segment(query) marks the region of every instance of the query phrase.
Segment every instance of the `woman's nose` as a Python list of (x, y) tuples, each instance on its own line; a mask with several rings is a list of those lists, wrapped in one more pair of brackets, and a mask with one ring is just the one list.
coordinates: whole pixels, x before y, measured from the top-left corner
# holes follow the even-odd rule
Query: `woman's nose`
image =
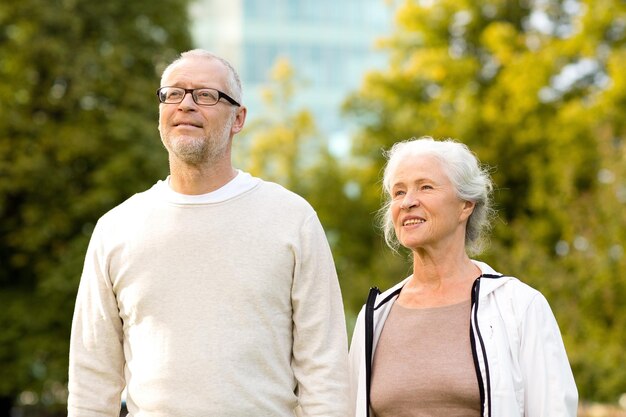
[(403, 209), (407, 210), (418, 205), (418, 200), (416, 195), (412, 193), (407, 193), (404, 198), (400, 207)]

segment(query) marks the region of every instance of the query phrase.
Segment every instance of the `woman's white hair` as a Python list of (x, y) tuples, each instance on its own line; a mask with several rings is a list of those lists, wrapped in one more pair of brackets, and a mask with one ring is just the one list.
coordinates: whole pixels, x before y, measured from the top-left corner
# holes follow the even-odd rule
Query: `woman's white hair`
[(229, 75), (227, 79), (227, 86), (229, 90), (226, 93), (232, 96), (236, 100), (241, 103), (242, 101), (242, 84), (239, 75), (230, 62), (223, 58), (208, 51), (201, 49), (193, 49), (180, 54), (180, 56), (167, 66), (163, 72), (161, 78), (161, 86), (165, 86), (163, 84), (164, 80), (168, 77), (175, 67), (183, 61), (189, 59), (201, 59), (216, 60), (222, 63), (226, 68)]
[(456, 191), (458, 197), (463, 200), (473, 202), (476, 206), (467, 221), (465, 237), (465, 243), (466, 251), (471, 255), (477, 254), (483, 249), (485, 241), (485, 235), (491, 227), (491, 223), (494, 213), (492, 206), (492, 198), (493, 184), (487, 168), (482, 166), (476, 156), (466, 145), (451, 139), (437, 141), (430, 137), (421, 137), (399, 142), (383, 153), (387, 160), (383, 176), (383, 186), (385, 203), (379, 212), (379, 220), (384, 233), (385, 241), (392, 250), (397, 251), (401, 244), (396, 236), (391, 214), (391, 183), (396, 170), (400, 162), (406, 158), (426, 155), (434, 157), (441, 163), (444, 171)]

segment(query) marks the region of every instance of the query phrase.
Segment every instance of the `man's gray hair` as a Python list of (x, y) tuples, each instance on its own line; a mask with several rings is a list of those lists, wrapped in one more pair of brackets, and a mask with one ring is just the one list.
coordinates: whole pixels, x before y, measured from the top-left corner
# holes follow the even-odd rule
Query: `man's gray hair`
[(492, 207), (492, 198), (493, 184), (487, 167), (483, 167), (475, 155), (466, 145), (451, 139), (436, 141), (432, 138), (426, 136), (419, 138), (414, 138), (394, 144), (388, 151), (382, 151), (387, 160), (384, 171), (383, 180), (383, 186), (385, 203), (379, 211), (379, 221), (384, 233), (385, 241), (392, 250), (397, 251), (401, 244), (396, 236), (390, 209), (392, 199), (391, 194), (391, 182), (399, 163), (407, 157), (414, 157), (426, 155), (435, 157), (442, 165), (444, 172), (452, 184), (458, 197), (463, 200), (475, 203), (474, 209), (467, 221), (465, 240), (465, 246), (469, 255), (479, 254), (484, 247), (485, 235), (491, 228), (491, 222), (495, 212)]
[(163, 72), (161, 78), (161, 86), (163, 86), (163, 82), (180, 62), (187, 59), (196, 59), (201, 58), (211, 60), (216, 60), (222, 63), (227, 68), (229, 75), (227, 80), (229, 92), (225, 92), (232, 96), (236, 100), (241, 103), (242, 99), (242, 84), (239, 76), (237, 72), (230, 62), (223, 58), (208, 51), (201, 49), (194, 49), (180, 53), (180, 56), (167, 66)]

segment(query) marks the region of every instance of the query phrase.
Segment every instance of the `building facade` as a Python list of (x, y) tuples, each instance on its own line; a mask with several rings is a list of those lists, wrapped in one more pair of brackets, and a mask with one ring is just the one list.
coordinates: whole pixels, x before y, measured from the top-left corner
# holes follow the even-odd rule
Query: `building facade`
[(244, 101), (249, 109), (249, 117), (254, 119), (262, 114), (261, 88), (268, 85), (271, 70), (278, 58), (287, 58), (293, 67), (298, 81), (294, 106), (313, 111), (318, 128), (329, 137), (345, 134), (347, 130), (346, 122), (341, 119), (340, 106), (350, 92), (358, 88), (366, 71), (384, 66), (386, 57), (383, 52), (375, 48), (376, 39), (387, 36), (391, 25), (392, 13), (390, 4), (384, 0), (197, 0), (191, 4), (192, 34), (196, 46), (216, 53), (229, 59), (240, 73), (244, 87)]

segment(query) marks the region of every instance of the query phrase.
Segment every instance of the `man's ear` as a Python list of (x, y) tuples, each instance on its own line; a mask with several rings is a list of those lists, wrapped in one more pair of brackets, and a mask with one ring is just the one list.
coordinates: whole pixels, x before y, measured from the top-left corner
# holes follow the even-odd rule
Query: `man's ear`
[(244, 106), (240, 106), (237, 110), (236, 116), (232, 126), (231, 131), (234, 134), (238, 133), (242, 130), (244, 126), (247, 113), (247, 108)]

